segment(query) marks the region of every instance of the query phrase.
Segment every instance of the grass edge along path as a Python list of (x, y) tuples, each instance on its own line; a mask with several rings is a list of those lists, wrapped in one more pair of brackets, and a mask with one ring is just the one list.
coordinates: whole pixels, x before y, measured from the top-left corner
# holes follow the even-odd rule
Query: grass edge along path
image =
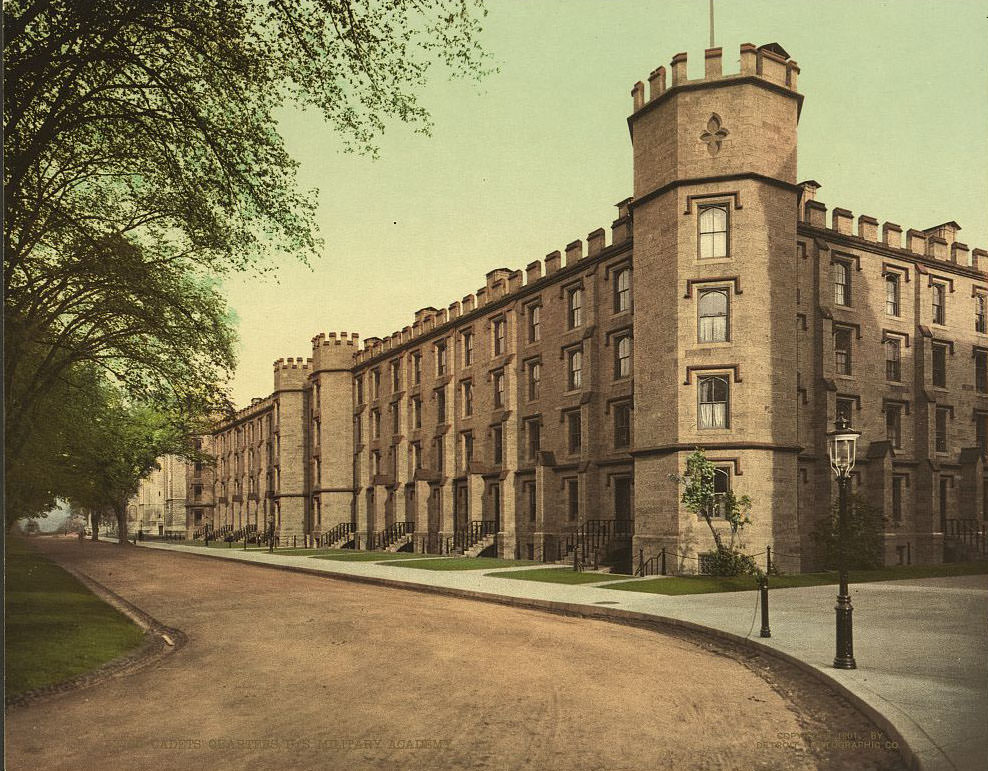
[[(745, 591), (757, 590), (757, 579), (753, 576), (718, 577), (712, 576), (670, 576), (651, 579), (613, 583), (601, 588), (657, 594), (676, 595)], [(960, 563), (948, 563), (937, 565), (896, 566), (864, 571), (849, 571), (849, 584), (924, 578), (988, 574), (988, 561)], [(831, 585), (838, 584), (838, 572), (834, 572), (774, 575), (769, 578), (770, 589), (779, 589)]]
[(431, 559), (423, 559), (408, 563), (398, 562), (382, 562), (388, 566), (438, 571), (450, 571), (473, 570), (520, 567), (543, 564), (532, 561), (524, 560), (513, 560), (488, 557), (438, 557)]
[(627, 581), (629, 576), (622, 574), (615, 574), (592, 572), (580, 572), (564, 567), (551, 567), (489, 573), (485, 576), (501, 578), (571, 585), (613, 581)]
[(6, 542), (5, 624), (6, 696), (10, 697), (60, 682), (90, 671), (136, 648), (144, 639), (144, 631), (114, 608), (104, 602), (63, 569), (40, 554), (23, 538), (8, 538)]
[[(351, 562), (378, 562), (387, 563), (391, 561), (398, 563), (405, 560), (428, 560), (427, 555), (418, 554), (410, 552), (392, 552), (368, 551), (347, 549), (345, 550), (321, 550), (315, 551), (308, 556), (317, 559)], [(293, 550), (282, 551), (281, 554), (290, 556)]]

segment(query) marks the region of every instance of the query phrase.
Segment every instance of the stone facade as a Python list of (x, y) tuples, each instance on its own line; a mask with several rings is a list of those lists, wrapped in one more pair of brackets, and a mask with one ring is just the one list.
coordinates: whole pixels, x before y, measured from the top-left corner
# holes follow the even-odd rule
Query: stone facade
[(186, 500), (188, 466), (183, 459), (173, 455), (167, 455), (158, 460), (159, 467), (141, 481), (137, 494), (127, 503), (128, 533), (136, 534), (140, 531), (154, 535), (177, 534), (186, 532)]
[(213, 490), (204, 482), (201, 515), (234, 527), (273, 519), (281, 535), (318, 535), (349, 523), (361, 547), (402, 522), (411, 549), (435, 553), (466, 545), (458, 536), (481, 522), (491, 552), (507, 558), (564, 559), (586, 534), (610, 527), (612, 546), (623, 538), (624, 561), (665, 553), (688, 572), (713, 545), (706, 525), (681, 507), (676, 481), (692, 448), (702, 446), (719, 467), (721, 483), (750, 496), (755, 504), (746, 544), (751, 553), (773, 545), (783, 569), (795, 571), (818, 566), (809, 533), (827, 514), (835, 489), (824, 438), (840, 409), (862, 433), (853, 483), (856, 492), (887, 512), (887, 563), (942, 561), (945, 534), (956, 520), (984, 521), (986, 489), (982, 457), (988, 434), (987, 253), (959, 243), (956, 222), (903, 234), (899, 226), (836, 208), (828, 221), (815, 181), (797, 182), (798, 67), (778, 44), (740, 49), (740, 73), (723, 74), (720, 48), (705, 51), (705, 77), (688, 81), (684, 53), (632, 89), (633, 197), (621, 202), (609, 238), (601, 228), (521, 270), (494, 269), (481, 288), (444, 308), (422, 307), (410, 325), (384, 339), (333, 333), (314, 337), (312, 358), (275, 362), (275, 391), (222, 424), (208, 440), (217, 458)]

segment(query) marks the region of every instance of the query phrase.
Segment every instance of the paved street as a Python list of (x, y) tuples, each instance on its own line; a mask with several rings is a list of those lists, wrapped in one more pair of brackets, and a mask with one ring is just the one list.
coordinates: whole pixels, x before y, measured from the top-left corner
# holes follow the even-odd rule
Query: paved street
[[(988, 750), (988, 600), (988, 575), (926, 579), (852, 585), (857, 671), (833, 670), (835, 586), (771, 591), (772, 639), (760, 641), (803, 661), (827, 674), (892, 721), (926, 769), (983, 769)], [(344, 574), (380, 578), (590, 607), (606, 602), (608, 607), (693, 622), (742, 636), (758, 637), (757, 592), (698, 595), (679, 597), (622, 592), (585, 586), (571, 586), (510, 580), (482, 575), (487, 571), (434, 572), (362, 563), (317, 560), (213, 549), (216, 556), (260, 562), (273, 561)], [(157, 548), (189, 549), (155, 544)]]
[[(767, 669), (759, 657), (725, 655), (692, 641), (616, 624), (268, 569), (152, 548), (127, 548), (62, 539), (37, 539), (45, 550), (188, 636), (188, 643), (160, 664), (103, 684), (10, 712), (6, 726), (9, 769), (156, 768), (532, 768), (896, 768), (897, 758), (885, 751), (845, 750), (833, 743), (846, 735), (868, 736), (875, 728), (844, 701), (786, 667)], [(522, 583), (488, 578), (506, 588)], [(344, 564), (310, 560), (333, 570)], [(405, 579), (425, 571), (401, 570)]]

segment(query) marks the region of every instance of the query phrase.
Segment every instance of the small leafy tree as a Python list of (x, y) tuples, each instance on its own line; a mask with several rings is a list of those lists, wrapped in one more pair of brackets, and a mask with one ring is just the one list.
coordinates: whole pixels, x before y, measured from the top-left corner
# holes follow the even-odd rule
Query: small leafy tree
[[(711, 572), (715, 575), (725, 576), (755, 574), (760, 572), (751, 557), (743, 552), (743, 530), (750, 522), (751, 501), (748, 495), (737, 496), (731, 489), (720, 493), (715, 492), (715, 481), (716, 467), (707, 459), (703, 448), (697, 448), (687, 459), (685, 474), (675, 478), (683, 487), (681, 501), (688, 510), (700, 516), (708, 525), (716, 546)], [(729, 525), (729, 540), (725, 543), (724, 535), (712, 522), (719, 514)]]
[[(884, 547), (883, 533), (885, 529), (886, 518), (881, 510), (857, 495), (848, 495), (848, 502), (846, 552), (847, 568), (857, 570), (865, 570), (881, 567), (883, 563)], [(835, 501), (832, 506), (829, 517), (818, 522), (811, 536), (823, 560), (825, 568), (835, 570), (839, 568), (839, 502)]]

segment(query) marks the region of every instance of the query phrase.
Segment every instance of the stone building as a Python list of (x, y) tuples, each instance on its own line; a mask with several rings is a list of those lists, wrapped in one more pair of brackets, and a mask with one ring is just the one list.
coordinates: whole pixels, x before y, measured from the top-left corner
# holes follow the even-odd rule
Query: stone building
[(632, 89), (633, 196), (619, 203), (609, 235), (601, 228), (521, 270), (492, 269), (481, 288), (442, 308), (423, 307), (408, 326), (384, 339), (331, 334), (314, 337), (312, 358), (275, 362), (275, 391), (218, 427), (211, 439), (216, 456), (215, 523), (238, 527), (271, 517), (282, 535), (332, 534), (332, 541), (434, 552), (449, 550), (556, 561), (585, 544), (628, 558), (666, 553), (685, 570), (697, 569), (713, 544), (705, 525), (681, 506), (676, 481), (691, 450), (701, 445), (718, 467), (718, 486), (748, 494), (755, 504), (745, 543), (752, 553), (772, 544), (787, 571), (817, 567), (810, 532), (827, 514), (835, 489), (824, 436), (840, 412), (862, 433), (853, 489), (887, 513), (886, 562), (937, 562), (952, 554), (951, 536), (984, 526), (986, 494), (983, 457), (988, 435), (988, 254), (960, 243), (956, 222), (910, 231), (838, 208), (829, 212), (817, 198), (818, 182), (797, 182), (798, 66), (778, 44), (740, 47), (740, 72), (723, 74), (721, 48), (705, 51), (705, 77), (689, 81), (683, 53)]
[(183, 459), (173, 455), (169, 455), (158, 459), (159, 468), (152, 471), (150, 475), (141, 481), (137, 494), (127, 503), (128, 533), (136, 534), (141, 531), (155, 535), (186, 533), (186, 485), (187, 465)]

